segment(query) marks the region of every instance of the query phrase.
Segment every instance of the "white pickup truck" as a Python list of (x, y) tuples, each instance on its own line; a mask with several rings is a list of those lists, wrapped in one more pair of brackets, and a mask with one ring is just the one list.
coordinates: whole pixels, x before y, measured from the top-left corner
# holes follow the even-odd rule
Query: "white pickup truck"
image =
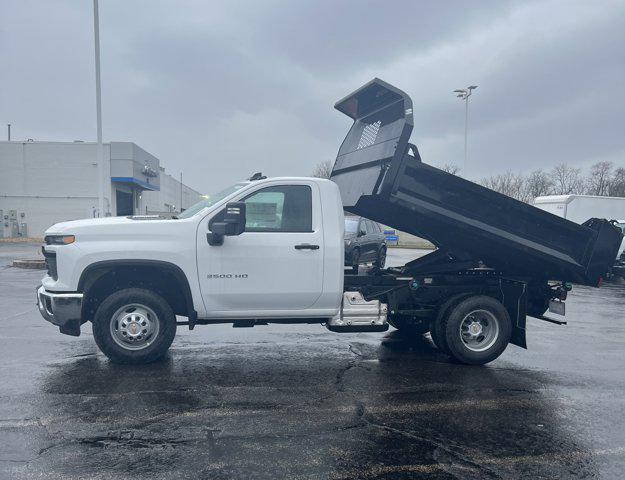
[[(175, 219), (147, 217), (118, 217), (73, 221), (56, 224), (46, 232), (44, 252), (50, 269), (38, 291), (39, 306), (44, 317), (60, 326), (62, 332), (77, 335), (84, 320), (92, 320), (94, 336), (99, 346), (111, 359), (123, 361), (149, 361), (163, 354), (173, 339), (176, 329), (176, 315), (188, 316), (191, 327), (198, 322), (229, 321), (239, 325), (266, 320), (327, 322), (338, 314), (343, 294), (343, 212), (338, 187), (332, 181), (316, 178), (264, 178), (238, 183), (190, 208)], [(386, 325), (386, 314), (379, 302), (371, 302), (375, 307), (374, 323)]]
[[(314, 178), (267, 178), (257, 174), (189, 208), (177, 218), (123, 217), (72, 221), (54, 225), (46, 232), (43, 250), (49, 271), (36, 291), (41, 315), (64, 333), (77, 336), (83, 323), (91, 322), (96, 345), (114, 362), (141, 363), (153, 361), (164, 355), (174, 339), (177, 326), (228, 322), (240, 327), (271, 323), (319, 323), (336, 332), (385, 331), (390, 324), (409, 335), (429, 333), (437, 347), (463, 363), (483, 364), (497, 358), (511, 342), (525, 348), (525, 315), (556, 323), (565, 323), (542, 315), (549, 309), (562, 316), (570, 281), (596, 286), (615, 255), (622, 234), (608, 221), (593, 219), (580, 226), (422, 163), (416, 147), (407, 143), (412, 127), (412, 105), (408, 95), (377, 78), (335, 105), (337, 109), (355, 120), (340, 150), (330, 180)], [(400, 268), (374, 268), (365, 275), (344, 274), (344, 210), (431, 240), (439, 249)]]

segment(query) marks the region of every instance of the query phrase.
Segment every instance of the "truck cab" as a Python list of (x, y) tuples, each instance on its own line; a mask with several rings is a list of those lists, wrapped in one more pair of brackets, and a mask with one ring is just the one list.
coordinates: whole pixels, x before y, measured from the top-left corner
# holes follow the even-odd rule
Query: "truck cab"
[[(102, 302), (115, 292), (131, 288), (154, 292), (168, 303), (174, 314), (186, 316), (191, 327), (198, 323), (217, 321), (246, 322), (273, 319), (321, 322), (337, 314), (343, 292), (344, 222), (340, 195), (336, 184), (325, 179), (288, 177), (270, 178), (257, 175), (250, 180), (237, 183), (193, 206), (174, 219), (140, 216), (75, 221), (56, 224), (47, 231), (43, 250), (49, 270), (38, 290), (39, 307), (43, 316), (60, 327), (63, 333), (79, 335), (81, 324), (94, 319)], [(121, 332), (121, 342), (130, 337), (136, 347), (148, 341), (156, 311), (142, 310), (133, 317), (131, 312), (120, 312), (120, 317), (137, 318), (143, 334), (134, 339), (128, 331)]]

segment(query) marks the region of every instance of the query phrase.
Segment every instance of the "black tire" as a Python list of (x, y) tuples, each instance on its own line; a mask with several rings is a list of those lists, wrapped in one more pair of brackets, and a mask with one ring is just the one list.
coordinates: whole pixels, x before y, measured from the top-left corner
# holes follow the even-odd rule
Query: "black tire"
[[(512, 330), (512, 324), (506, 308), (494, 298), (480, 295), (466, 298), (450, 309), (448, 313), (442, 320), (445, 342), (451, 356), (459, 362), (474, 365), (481, 365), (491, 362), (501, 355), (509, 343)], [(470, 348), (460, 333), (463, 322), (470, 322), (474, 323), (485, 322), (483, 334), (481, 325), (477, 331), (482, 332), (475, 339), (475, 344)], [(490, 337), (486, 332), (491, 331)], [(476, 351), (479, 347), (482, 351)]]
[(430, 326), (430, 335), (435, 346), (444, 353), (451, 355), (450, 351), (447, 344), (444, 331), (443, 320), (448, 314), (451, 309), (456, 306), (459, 302), (468, 297), (467, 293), (453, 296), (449, 299), (440, 307), (436, 316), (433, 320)]
[(359, 270), (360, 253), (358, 248), (353, 249), (352, 258), (352, 270), (353, 274), (358, 274)]
[(384, 268), (386, 259), (386, 247), (382, 246), (378, 251), (376, 261), (375, 260), (374, 264), (376, 267), (381, 269)]
[[(128, 288), (116, 292), (107, 297), (99, 306), (94, 316), (93, 323), (93, 333), (96, 343), (101, 351), (114, 363), (127, 364), (141, 364), (153, 362), (165, 355), (175, 336), (176, 330), (176, 317), (168, 302), (155, 292), (149, 290), (137, 288)], [(146, 312), (146, 316), (152, 319), (150, 325), (158, 325), (154, 337), (143, 341), (144, 346), (140, 349), (132, 350), (135, 346), (129, 343), (127, 348), (121, 346), (115, 338), (112, 330), (121, 330), (121, 328), (115, 328), (111, 325), (119, 326), (118, 321), (112, 319), (121, 315), (132, 315), (137, 306), (144, 307)], [(127, 305), (129, 309), (124, 310)]]
[(422, 335), (426, 333), (430, 330), (430, 324), (428, 321), (424, 320), (420, 322), (412, 317), (411, 316), (396, 314), (390, 314), (387, 319), (389, 324), (401, 332), (411, 336), (416, 335)]

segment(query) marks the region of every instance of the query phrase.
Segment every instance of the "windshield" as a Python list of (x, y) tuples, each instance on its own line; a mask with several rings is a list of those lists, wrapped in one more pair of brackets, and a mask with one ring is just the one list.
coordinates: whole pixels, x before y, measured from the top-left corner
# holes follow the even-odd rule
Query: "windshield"
[(345, 233), (348, 234), (356, 234), (357, 232), (359, 220), (358, 219), (350, 218), (346, 218), (345, 221)]
[(188, 218), (195, 215), (202, 210), (211, 206), (217, 203), (238, 190), (248, 184), (246, 183), (238, 183), (204, 199), (190, 207), (176, 217), (179, 218)]

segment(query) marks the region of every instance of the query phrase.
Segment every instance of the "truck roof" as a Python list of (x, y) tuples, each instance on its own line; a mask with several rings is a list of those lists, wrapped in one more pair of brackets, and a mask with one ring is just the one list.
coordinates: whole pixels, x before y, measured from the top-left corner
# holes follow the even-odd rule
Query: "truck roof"
[(264, 181), (262, 182), (271, 181), (282, 181), (286, 182), (297, 181), (313, 181), (321, 183), (326, 182), (330, 182), (330, 180), (323, 178), (307, 176), (278, 176), (276, 177), (266, 177), (259, 180), (243, 180), (237, 183), (242, 184), (252, 184), (258, 181)]

